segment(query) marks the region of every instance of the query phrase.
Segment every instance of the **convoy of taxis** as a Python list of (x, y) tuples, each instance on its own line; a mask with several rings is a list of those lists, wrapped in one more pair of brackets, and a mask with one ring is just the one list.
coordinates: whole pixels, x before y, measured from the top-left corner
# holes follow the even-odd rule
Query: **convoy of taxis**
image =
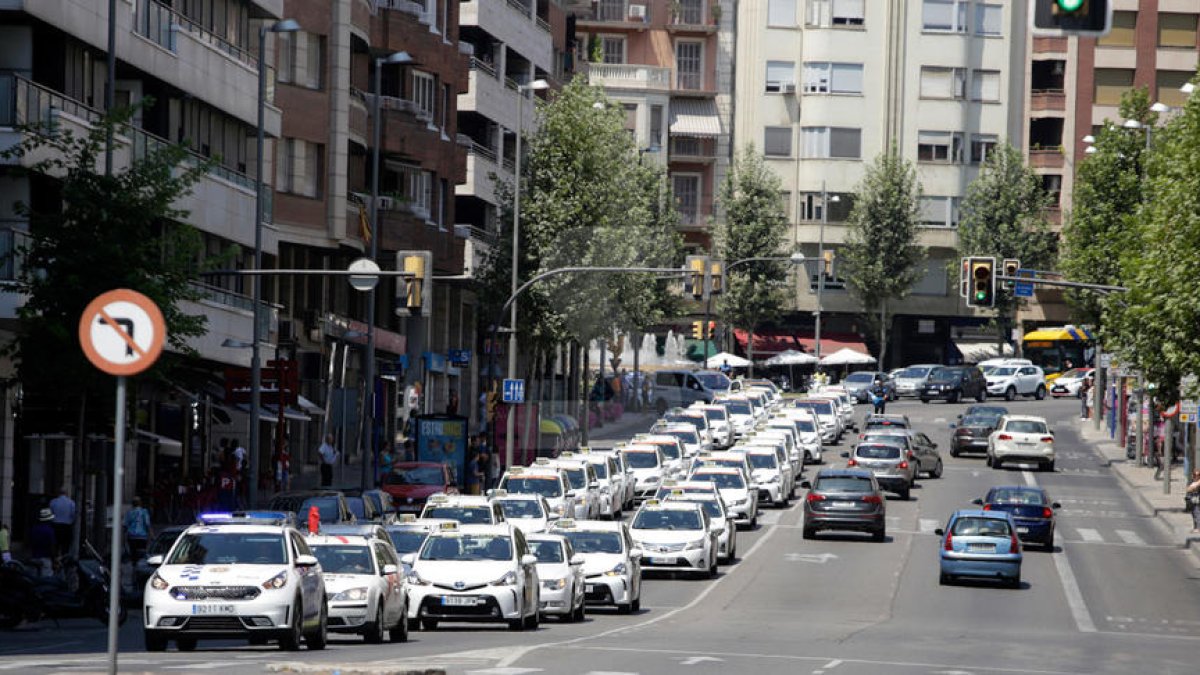
[[(146, 559), (151, 572), (144, 595), (144, 638), (147, 651), (193, 650), (201, 640), (245, 639), (252, 644), (276, 643), (283, 650), (324, 649), (329, 633), (359, 635), (365, 643), (406, 642), (411, 630), (432, 631), (447, 623), (492, 623), (517, 631), (537, 629), (544, 617), (574, 623), (600, 607), (626, 614), (640, 610), (644, 584), (660, 576), (712, 578), (737, 561), (738, 530), (755, 529), (765, 508), (787, 508), (803, 489), (804, 539), (829, 530), (860, 532), (885, 541), (886, 491), (907, 500), (917, 478), (940, 479), (943, 463), (935, 442), (911, 428), (904, 415), (867, 415), (857, 421), (853, 396), (836, 386), (786, 400), (770, 382), (743, 380), (737, 390), (687, 407), (667, 409), (650, 429), (610, 448), (581, 448), (506, 469), (494, 490), (480, 496), (447, 490), (422, 496), (419, 513), (410, 499), (382, 507), (371, 523), (342, 518), (332, 509), (333, 522), (282, 509), (204, 514), (165, 553)], [(1043, 492), (998, 487), (974, 509), (953, 514), (942, 531), (941, 581), (977, 576), (1019, 584), (1022, 539), (1053, 547), (1053, 509), (1059, 507)], [(1053, 468), (1052, 433), (1044, 424), (1018, 439), (1037, 420), (1001, 412), (988, 443), (988, 464), (1027, 459)], [(852, 433), (844, 466), (824, 466), (805, 477), (809, 465), (826, 463), (821, 447), (838, 442)]]

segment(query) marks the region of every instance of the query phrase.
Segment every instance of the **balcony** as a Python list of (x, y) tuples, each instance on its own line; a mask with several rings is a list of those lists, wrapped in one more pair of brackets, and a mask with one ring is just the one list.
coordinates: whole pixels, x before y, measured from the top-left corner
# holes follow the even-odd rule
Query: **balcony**
[[(253, 299), (241, 293), (193, 280), (190, 289), (199, 296), (197, 300), (186, 300), (181, 302), (179, 308), (185, 314), (206, 316), (206, 334), (189, 339), (189, 345), (197, 350), (202, 357), (235, 365), (250, 366), (250, 350), (225, 348), (221, 344), (227, 339), (246, 342), (253, 334), (254, 326)], [(261, 302), (259, 316), (260, 335), (271, 336), (273, 326), (277, 327), (282, 306), (266, 302)]]
[(642, 30), (649, 26), (652, 0), (645, 0), (639, 3), (626, 0), (565, 0), (564, 11), (576, 15), (577, 26), (607, 29), (622, 28), (631, 28)]
[(1030, 101), (1031, 111), (1037, 112), (1042, 111), (1066, 111), (1065, 92), (1059, 90), (1057, 91), (1032, 91)]
[(674, 4), (675, 8), (670, 14), (667, 26), (668, 32), (677, 33), (704, 34), (711, 34), (716, 32), (718, 27), (716, 19), (706, 10), (707, 0), (676, 0)]
[[(472, 56), (469, 63), (468, 92), (458, 97), (458, 111), (463, 112), (477, 112), (492, 121), (508, 129), (517, 128), (517, 83), (509, 78), (502, 78), (490, 64)], [(523, 124), (526, 130), (532, 129), (533, 118), (533, 103), (525, 102)], [(527, 101), (533, 95), (529, 92), (525, 92)]]
[(716, 144), (715, 139), (706, 139), (691, 137), (672, 137), (670, 143), (669, 162), (698, 163), (713, 163), (716, 158)]
[(1048, 169), (1060, 169), (1064, 167), (1065, 162), (1065, 158), (1061, 147), (1054, 147), (1050, 148), (1033, 146), (1029, 152), (1029, 159), (1031, 168)]
[(460, 25), (484, 27), (487, 33), (497, 41), (510, 45), (539, 69), (548, 72), (553, 70), (555, 59), (550, 25), (543, 19), (534, 15), (532, 8), (520, 0), (488, 0), (461, 3)]
[(465, 184), (458, 190), (459, 195), (473, 196), (492, 204), (496, 204), (494, 176), (501, 180), (511, 180), (514, 167), (510, 159), (505, 158), (501, 164), (494, 150), (474, 142), (467, 150), (467, 157), (466, 168), (467, 176)]
[(590, 84), (607, 88), (631, 90), (651, 90), (670, 91), (672, 83), (672, 69), (663, 67), (634, 64), (619, 64), (587, 63), (582, 65), (582, 72), (586, 73)]
[(350, 91), (349, 120), (349, 133), (351, 141), (365, 147), (370, 147), (369, 142), (371, 129), (368, 97), (367, 93), (351, 86)]

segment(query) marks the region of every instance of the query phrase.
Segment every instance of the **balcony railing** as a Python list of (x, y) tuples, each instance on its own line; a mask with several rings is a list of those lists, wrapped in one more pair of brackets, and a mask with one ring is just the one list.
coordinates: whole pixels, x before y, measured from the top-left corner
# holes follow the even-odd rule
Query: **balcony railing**
[(0, 282), (10, 282), (18, 280), (23, 264), (24, 256), (22, 250), (29, 242), (30, 236), (26, 229), (28, 225), (27, 221), (11, 220), (0, 220)]
[(493, 65), (483, 61), (476, 57), (471, 57), (469, 64), (470, 70), (477, 70), (486, 74), (494, 78), (499, 78)]
[(672, 73), (671, 68), (633, 64), (621, 64), (587, 63), (585, 70), (588, 75), (590, 83), (594, 85), (624, 87), (664, 89), (671, 89)]
[[(189, 281), (190, 287), (203, 299), (214, 303), (248, 312), (253, 312), (254, 305), (253, 298), (241, 293), (198, 281)], [(260, 335), (268, 335), (273, 321), (273, 314), (283, 309), (282, 305), (262, 301), (259, 307), (263, 310), (258, 314)]]
[(176, 51), (174, 30), (184, 30), (200, 41), (219, 51), (223, 52), (252, 69), (257, 70), (258, 61), (254, 54), (248, 49), (232, 43), (209, 30), (189, 17), (156, 0), (140, 0), (140, 10), (137, 17), (137, 32), (170, 51)]
[(468, 154), (477, 155), (494, 163), (498, 163), (497, 155), (494, 150), (478, 143), (473, 143), (467, 149)]
[(535, 22), (537, 26), (546, 32), (551, 32), (552, 30), (550, 24), (546, 20), (541, 17), (536, 17)]
[(381, 9), (396, 10), (420, 18), (426, 14), (426, 9), (420, 4), (411, 0), (374, 0), (374, 5), (376, 12)]
[(530, 6), (520, 0), (506, 0), (508, 6), (526, 17), (528, 17), (530, 13)]

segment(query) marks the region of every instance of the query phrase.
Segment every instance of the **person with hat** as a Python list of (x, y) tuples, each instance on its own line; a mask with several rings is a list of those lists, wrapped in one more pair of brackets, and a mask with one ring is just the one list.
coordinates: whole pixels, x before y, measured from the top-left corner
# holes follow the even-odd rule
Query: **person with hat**
[(29, 536), (29, 542), (32, 561), (42, 577), (53, 576), (53, 559), (57, 546), (55, 532), (53, 527), (54, 515), (50, 508), (42, 508), (39, 512), (38, 523), (31, 528)]

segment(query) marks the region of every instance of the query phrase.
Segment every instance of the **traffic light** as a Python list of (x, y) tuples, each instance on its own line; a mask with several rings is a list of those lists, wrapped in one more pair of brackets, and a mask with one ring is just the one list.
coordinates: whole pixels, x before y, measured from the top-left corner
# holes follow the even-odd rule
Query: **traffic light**
[(714, 341), (716, 338), (716, 327), (717, 325), (715, 321), (709, 321), (708, 324), (708, 331), (706, 336), (709, 341)]
[(960, 284), (960, 296), (965, 299), (969, 297), (970, 287), (970, 258), (965, 257), (961, 259)]
[(398, 315), (403, 315), (405, 309), (413, 316), (432, 316), (432, 256), (430, 251), (398, 251), (397, 255), (398, 265), (401, 270), (408, 273), (397, 285), (397, 302), (396, 311)]
[[(1016, 277), (1020, 268), (1020, 263), (1019, 259), (1004, 259), (1002, 263), (1003, 275), (1009, 277)], [(1015, 281), (1009, 280), (1005, 280), (1003, 283), (1005, 289), (1013, 289), (1015, 286)]]
[(995, 306), (995, 259), (990, 257), (972, 257), (970, 261), (970, 288), (967, 302), (967, 306), (990, 308)]
[(704, 322), (700, 321), (692, 321), (692, 338), (696, 340), (703, 340), (704, 338), (703, 328)]
[(707, 288), (705, 283), (708, 270), (708, 256), (691, 255), (686, 257), (685, 269), (688, 273), (688, 292), (697, 300), (707, 297)]
[(1030, 0), (1030, 12), (1032, 16), (1033, 33), (1038, 36), (1084, 36), (1099, 37), (1107, 34), (1111, 29), (1113, 10), (1111, 0)]
[(709, 269), (709, 289), (711, 295), (721, 295), (724, 290), (724, 265), (723, 261), (711, 261)]

